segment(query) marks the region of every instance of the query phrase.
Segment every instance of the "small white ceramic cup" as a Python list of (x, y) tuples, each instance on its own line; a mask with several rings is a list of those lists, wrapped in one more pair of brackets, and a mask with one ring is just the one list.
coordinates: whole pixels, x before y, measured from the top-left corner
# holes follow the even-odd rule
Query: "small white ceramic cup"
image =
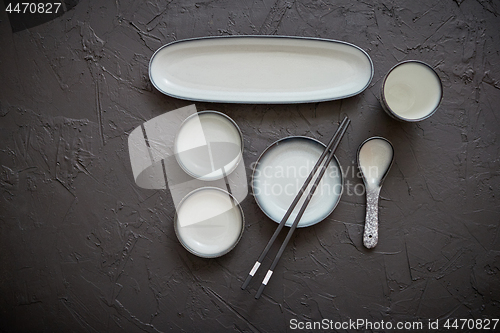
[(180, 203), (177, 210), (174, 221), (174, 228), (177, 236), (183, 247), (193, 254), (205, 258), (213, 258), (222, 256), (232, 250), (240, 240), (243, 232), (245, 223), (243, 212), (240, 205), (234, 197), (226, 191), (216, 187), (203, 187), (195, 190), (188, 194)]
[(180, 166), (186, 173), (194, 178), (205, 181), (212, 181), (226, 177), (237, 168), (242, 159), (243, 147), (243, 136), (237, 124), (229, 117), (221, 112), (213, 111), (203, 111), (192, 115), (184, 120), (179, 129), (175, 139), (174, 148), (175, 156)]
[(411, 122), (417, 122), (428, 118), (435, 113), (441, 102), (443, 95), (443, 90), (442, 83), (438, 75), (434, 69), (426, 63), (416, 60), (409, 60), (397, 64), (388, 72), (383, 81), (381, 88), (380, 102), (386, 113), (397, 120)]

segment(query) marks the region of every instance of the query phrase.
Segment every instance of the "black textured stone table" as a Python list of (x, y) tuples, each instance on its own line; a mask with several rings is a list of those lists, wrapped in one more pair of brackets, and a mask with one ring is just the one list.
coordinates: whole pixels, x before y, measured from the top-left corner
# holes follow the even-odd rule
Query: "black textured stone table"
[[(438, 322), (441, 330), (448, 319), (491, 319), (500, 317), (500, 33), (500, 2), (483, 0), (406, 1), (134, 1), (65, 1), (62, 15), (23, 26), (22, 18), (14, 19), (0, 4), (0, 332), (283, 332), (308, 322), (346, 323), (361, 320), (378, 323)], [(276, 245), (247, 290), (240, 290), (243, 280), (276, 227), (249, 195), (242, 203), (247, 225), (240, 243), (228, 254), (216, 259), (203, 259), (190, 254), (179, 244), (173, 228), (174, 206), (168, 190), (144, 190), (134, 183), (126, 141), (132, 130), (158, 115), (194, 103), (165, 96), (153, 88), (148, 76), (148, 61), (156, 49), (171, 41), (195, 37), (251, 34), (284, 35), (326, 38), (350, 42), (364, 49), (373, 60), (375, 71), (371, 84), (362, 94), (343, 100), (310, 104), (262, 105), (195, 103), (198, 110), (217, 110), (230, 116), (240, 127), (245, 140), (244, 161), (250, 180), (251, 166), (267, 146), (278, 139), (293, 135), (309, 136), (326, 143), (345, 114), (353, 120), (336, 154), (345, 173), (344, 193), (336, 210), (320, 224), (296, 231), (260, 300), (253, 297), (276, 250)], [(401, 123), (384, 114), (378, 101), (381, 79), (394, 64), (408, 59), (419, 59), (433, 66), (443, 81), (444, 99), (435, 116), (418, 123)], [(372, 251), (362, 245), (366, 198), (355, 193), (362, 181), (356, 172), (356, 152), (360, 143), (375, 134), (389, 139), (395, 147), (395, 161), (381, 191), (379, 243)]]

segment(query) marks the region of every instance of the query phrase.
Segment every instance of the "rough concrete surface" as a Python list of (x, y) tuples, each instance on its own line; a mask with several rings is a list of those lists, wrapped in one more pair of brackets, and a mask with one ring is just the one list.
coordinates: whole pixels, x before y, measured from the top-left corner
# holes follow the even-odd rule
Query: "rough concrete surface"
[[(492, 0), (353, 1), (349, 0), (161, 1), (79, 1), (66, 4), (64, 14), (38, 25), (14, 32), (4, 6), (0, 5), (0, 332), (291, 332), (290, 321), (313, 322), (327, 319), (336, 322), (364, 319), (374, 322), (424, 322), (439, 320), (440, 331), (447, 319), (491, 319), (500, 317), (500, 2)], [(161, 114), (193, 103), (165, 96), (153, 88), (148, 76), (148, 61), (155, 50), (168, 42), (197, 36), (270, 34), (328, 38), (350, 42), (364, 49), (373, 60), (375, 71), (372, 83), (362, 94), (340, 101), (290, 105), (260, 105), (195, 103), (198, 110), (216, 109), (232, 117), (241, 129), (245, 140), (244, 161), (250, 178), (250, 166), (270, 143), (289, 135), (305, 135), (327, 142), (345, 114), (353, 120), (336, 154), (346, 174), (344, 193), (338, 206), (328, 218), (317, 225), (296, 231), (261, 299), (253, 299), (278, 246), (274, 248), (246, 291), (239, 288), (276, 226), (249, 195), (242, 205), (247, 225), (240, 243), (228, 254), (216, 259), (203, 259), (190, 254), (179, 244), (173, 228), (174, 209), (169, 190), (144, 190), (134, 183), (126, 141), (132, 129)], [(435, 116), (418, 123), (401, 123), (384, 114), (378, 100), (381, 79), (394, 64), (407, 59), (423, 60), (433, 66), (443, 81), (444, 99)], [(374, 134), (388, 138), (395, 146), (395, 162), (381, 190), (379, 244), (371, 251), (362, 246), (365, 211), (365, 197), (355, 193), (362, 181), (357, 174), (355, 159), (359, 144)]]

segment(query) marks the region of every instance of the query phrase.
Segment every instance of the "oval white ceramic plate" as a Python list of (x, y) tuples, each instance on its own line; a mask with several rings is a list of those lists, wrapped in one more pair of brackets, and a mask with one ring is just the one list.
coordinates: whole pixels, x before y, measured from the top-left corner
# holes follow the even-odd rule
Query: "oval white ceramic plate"
[(346, 98), (360, 93), (366, 89), (373, 76), (373, 64), (367, 53), (355, 45), (335, 40), (280, 36), (227, 36), (225, 37), (208, 37), (175, 41), (160, 48), (152, 56), (149, 67), (149, 76), (154, 86), (163, 93), (173, 97), (198, 101), (242, 103), (297, 103), (314, 102)]
[[(324, 144), (312, 138), (298, 136), (285, 138), (275, 142), (264, 151), (255, 165), (252, 177), (252, 187), (257, 204), (268, 217), (279, 223), (307, 177), (325, 148)], [(343, 186), (343, 177), (338, 161), (335, 157), (330, 164), (297, 227), (305, 227), (318, 223), (328, 216), (335, 208), (341, 197)], [(291, 226), (309, 191), (308, 188), (287, 221), (286, 226)], [(314, 182), (314, 177), (310, 185)]]

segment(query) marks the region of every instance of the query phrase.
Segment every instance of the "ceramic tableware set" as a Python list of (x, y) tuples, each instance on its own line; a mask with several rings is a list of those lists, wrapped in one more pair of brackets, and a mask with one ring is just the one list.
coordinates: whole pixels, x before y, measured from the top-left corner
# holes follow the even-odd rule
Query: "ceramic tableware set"
[[(260, 104), (272, 104), (308, 103), (341, 99), (359, 94), (369, 86), (374, 74), (373, 64), (367, 53), (353, 44), (326, 39), (280, 36), (230, 36), (198, 38), (176, 41), (160, 48), (152, 56), (149, 67), (149, 76), (156, 89), (169, 96), (188, 100), (210, 102)], [(238, 200), (232, 193), (229, 177), (243, 161), (243, 137), (237, 124), (225, 114), (214, 111), (202, 111), (186, 116), (176, 130), (173, 151), (176, 164), (172, 167), (180, 167), (186, 176), (201, 181), (202, 185), (186, 194), (176, 206), (174, 225), (179, 242), (194, 255), (210, 258), (224, 255), (236, 246), (244, 231), (244, 216)], [(265, 149), (254, 164), (251, 186), (256, 202), (266, 216), (278, 224), (275, 232), (249, 272), (241, 288), (247, 287), (284, 226), (288, 226), (288, 233), (265, 276), (256, 295), (258, 299), (267, 284), (295, 229), (310, 226), (323, 220), (335, 209), (342, 195), (343, 179), (340, 164), (334, 153), (351, 121), (346, 117), (339, 125), (337, 130), (327, 145), (308, 137), (297, 136), (280, 139)], [(443, 93), (441, 80), (432, 67), (420, 61), (412, 60), (398, 63), (385, 75), (380, 92), (380, 103), (388, 115), (400, 121), (413, 122), (428, 119), (440, 105)], [(363, 243), (366, 248), (374, 248), (378, 242), (378, 201), (382, 184), (390, 170), (395, 154), (392, 144), (384, 137), (370, 137), (361, 144), (357, 152), (357, 162), (366, 188), (366, 213)], [(210, 186), (210, 181), (221, 180), (224, 186)], [(163, 174), (169, 168), (162, 162)], [(143, 126), (142, 131), (147, 142), (147, 132)]]

